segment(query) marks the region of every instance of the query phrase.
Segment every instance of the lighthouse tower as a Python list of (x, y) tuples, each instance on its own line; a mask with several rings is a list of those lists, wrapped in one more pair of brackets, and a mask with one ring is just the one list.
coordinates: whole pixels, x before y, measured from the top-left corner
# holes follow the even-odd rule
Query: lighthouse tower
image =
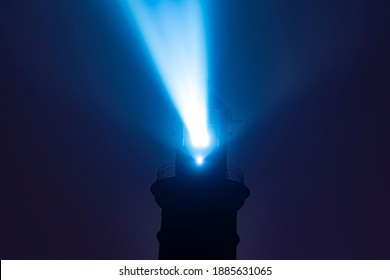
[(201, 149), (198, 157), (191, 144), (188, 133), (183, 126), (177, 134), (176, 162), (164, 165), (157, 171), (157, 180), (151, 185), (151, 191), (162, 210), (161, 228), (157, 235), (159, 242), (159, 259), (236, 259), (236, 248), (240, 240), (237, 231), (237, 212), (243, 205), (250, 192), (244, 183), (244, 174), (240, 169), (227, 163), (227, 142), (229, 125), (233, 124), (232, 114), (218, 98), (214, 98), (209, 105), (209, 126), (210, 142), (207, 148)]

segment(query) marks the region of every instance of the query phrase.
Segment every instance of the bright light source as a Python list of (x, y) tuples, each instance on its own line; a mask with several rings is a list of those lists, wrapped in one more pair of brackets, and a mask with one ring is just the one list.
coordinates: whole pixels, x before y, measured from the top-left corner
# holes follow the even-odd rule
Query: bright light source
[(202, 165), (204, 161), (205, 160), (201, 157), (199, 155), (196, 159), (196, 164), (198, 165)]
[(206, 134), (203, 133), (198, 133), (193, 135), (192, 134), (191, 140), (191, 144), (196, 148), (204, 148), (208, 146), (210, 142), (210, 138), (207, 132)]
[(193, 146), (198, 147), (205, 147), (209, 145), (207, 106), (207, 62), (204, 29), (200, 1), (194, 0), (179, 0), (175, 1), (161, 0), (148, 1), (144, 0), (127, 0), (146, 45), (170, 97), (187, 129)]

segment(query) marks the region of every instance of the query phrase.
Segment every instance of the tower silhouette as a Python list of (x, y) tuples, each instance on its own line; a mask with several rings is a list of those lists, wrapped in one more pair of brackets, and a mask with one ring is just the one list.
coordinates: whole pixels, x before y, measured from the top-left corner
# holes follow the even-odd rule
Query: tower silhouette
[(243, 205), (245, 200), (249, 195), (249, 190), (244, 183), (244, 174), (240, 169), (227, 163), (227, 148), (228, 128), (233, 122), (232, 114), (218, 98), (214, 97), (209, 103), (209, 129), (212, 139), (212, 149), (201, 164), (195, 160), (189, 151), (188, 132), (182, 127), (177, 134), (176, 162), (164, 165), (157, 171), (157, 180), (152, 184), (151, 189), (156, 201), (162, 210), (161, 228), (157, 235), (159, 242), (159, 259), (236, 259), (236, 248), (239, 242), (239, 237), (237, 233), (237, 212)]

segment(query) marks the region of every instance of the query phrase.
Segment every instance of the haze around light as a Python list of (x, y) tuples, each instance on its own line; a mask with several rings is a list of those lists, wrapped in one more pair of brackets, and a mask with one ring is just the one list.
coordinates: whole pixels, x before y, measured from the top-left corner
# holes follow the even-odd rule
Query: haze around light
[(208, 146), (210, 141), (208, 129), (207, 66), (207, 59), (202, 9), (198, 0), (127, 0), (143, 40), (171, 99), (189, 134), (192, 145), (196, 148), (203, 148)]

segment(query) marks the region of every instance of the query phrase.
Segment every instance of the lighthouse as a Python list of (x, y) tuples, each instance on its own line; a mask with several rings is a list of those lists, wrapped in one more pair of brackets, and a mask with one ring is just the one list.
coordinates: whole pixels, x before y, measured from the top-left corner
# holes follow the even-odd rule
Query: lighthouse
[(208, 133), (201, 146), (194, 146), (189, 133), (183, 124), (176, 134), (176, 160), (172, 163), (165, 164), (157, 171), (157, 178), (151, 187), (151, 191), (161, 209), (161, 227), (157, 235), (159, 243), (159, 259), (180, 259), (195, 260), (236, 259), (236, 249), (240, 240), (237, 230), (237, 212), (243, 205), (250, 192), (244, 182), (244, 174), (242, 170), (228, 163), (227, 156), (227, 145), (229, 126), (235, 123), (232, 114), (218, 98), (214, 97), (210, 101), (208, 111)]

